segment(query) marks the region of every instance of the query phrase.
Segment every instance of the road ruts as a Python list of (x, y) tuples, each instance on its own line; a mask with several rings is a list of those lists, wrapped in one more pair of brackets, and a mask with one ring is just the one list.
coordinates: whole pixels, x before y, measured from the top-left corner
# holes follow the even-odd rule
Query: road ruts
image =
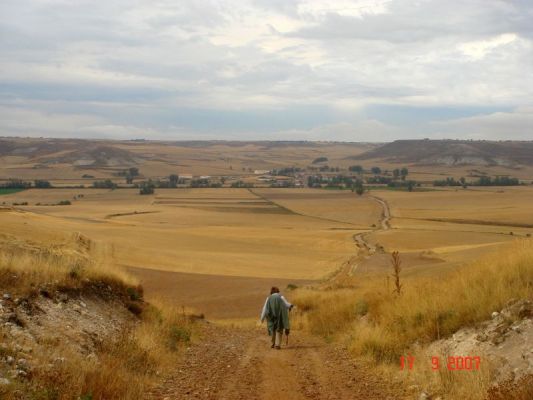
[(270, 349), (270, 339), (266, 334), (264, 329), (248, 328), (233, 329), (228, 327), (211, 324), (207, 324), (202, 328), (203, 332), (201, 342), (192, 345), (185, 353), (182, 361), (176, 367), (175, 372), (160, 385), (152, 390), (147, 398), (152, 400), (191, 399), (215, 399), (226, 400), (235, 399), (268, 400), (291, 399), (297, 400), (308, 399), (354, 400), (365, 399), (401, 399), (405, 398), (399, 384), (384, 380), (352, 360), (346, 349), (334, 347), (317, 338), (295, 330), (291, 335), (291, 343), (280, 350)]

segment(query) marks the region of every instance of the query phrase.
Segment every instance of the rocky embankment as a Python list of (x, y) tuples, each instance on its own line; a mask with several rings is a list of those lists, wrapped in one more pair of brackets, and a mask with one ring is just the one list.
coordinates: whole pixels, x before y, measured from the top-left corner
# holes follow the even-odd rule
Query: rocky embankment
[(533, 385), (533, 302), (529, 300), (510, 300), (502, 310), (492, 312), (492, 320), (487, 320), (478, 327), (462, 329), (454, 334), (451, 338), (434, 342), (426, 352), (430, 354), (476, 356), (480, 357), (482, 363), (488, 364), (490, 372), (490, 384), (497, 393), (499, 386), (524, 389), (524, 385)]
[(88, 362), (98, 363), (98, 350), (102, 344), (119, 338), (123, 331), (137, 322), (135, 315), (141, 307), (140, 301), (134, 301), (117, 292), (110, 286), (103, 283), (92, 283), (87, 281), (81, 289), (72, 290), (43, 287), (30, 297), (16, 297), (4, 289), (0, 294), (0, 397), (5, 393), (19, 392), (19, 398), (25, 398), (28, 386), (35, 385), (34, 378), (59, 376), (61, 370), (84, 359)]

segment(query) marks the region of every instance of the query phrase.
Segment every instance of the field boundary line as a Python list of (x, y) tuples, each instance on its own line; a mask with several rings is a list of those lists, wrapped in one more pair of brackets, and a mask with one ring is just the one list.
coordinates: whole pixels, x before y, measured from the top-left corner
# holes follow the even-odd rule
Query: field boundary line
[(360, 230), (370, 230), (367, 228), (362, 228), (358, 225), (346, 221), (342, 221), (324, 217), (315, 216), (295, 211), (272, 200), (268, 198), (253, 191), (252, 189), (248, 188), (247, 190), (254, 195), (267, 202), (274, 206), (284, 210), (291, 214), (305, 217), (317, 219), (325, 221), (345, 224), (353, 226)]

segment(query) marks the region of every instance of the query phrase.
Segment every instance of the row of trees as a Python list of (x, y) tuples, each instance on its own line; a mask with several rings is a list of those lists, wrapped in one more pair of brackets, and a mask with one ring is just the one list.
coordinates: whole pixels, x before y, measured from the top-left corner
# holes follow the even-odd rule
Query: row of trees
[(457, 186), (461, 186), (466, 188), (467, 186), (466, 180), (463, 176), (458, 180), (456, 180), (452, 177), (448, 177), (444, 180), (438, 180), (434, 181), (433, 185), (436, 186), (452, 186), (450, 187)]
[(233, 188), (250, 188), (254, 187), (253, 183), (249, 183), (239, 180), (237, 181), (232, 183), (231, 186)]
[(311, 166), (307, 167), (307, 170), (314, 172), (314, 171), (325, 172), (338, 172), (341, 170), (340, 167), (331, 167), (327, 165), (323, 165), (325, 166), (315, 167)]
[(387, 186), (391, 188), (402, 188), (406, 189), (410, 192), (411, 192), (416, 188), (414, 187), (419, 187), (422, 185), (413, 180), (403, 180), (401, 181), (393, 181), (388, 183)]
[(400, 179), (402, 180), (406, 180), (406, 178), (409, 172), (407, 168), (403, 167), (405, 168), (398, 169), (394, 169), (393, 171), (393, 175), (394, 179), (402, 178)]
[(311, 175), (313, 176), (308, 176), (307, 181), (309, 187), (320, 187), (324, 184), (331, 187), (336, 187), (341, 186), (352, 187), (355, 181), (352, 177), (342, 175), (338, 175), (329, 177), (320, 175)]
[(27, 189), (32, 187), (37, 188), (49, 188), (53, 187), (49, 181), (43, 180), (36, 180), (32, 182), (25, 181), (18, 179), (11, 179), (5, 183), (0, 185), (1, 188), (16, 189)]
[(516, 178), (505, 176), (493, 178), (487, 176), (483, 176), (476, 181), (467, 182), (465, 178), (461, 177), (459, 180), (455, 180), (453, 177), (449, 177), (444, 180), (438, 180), (434, 181), (433, 186), (462, 186), (464, 189), (468, 186), (516, 186), (521, 184), (518, 178)]
[[(153, 194), (156, 188), (176, 188), (178, 183), (180, 182), (176, 175), (171, 175), (168, 180), (149, 180), (136, 185), (134, 186), (140, 188), (140, 194), (144, 195), (149, 194)], [(215, 182), (210, 182), (209, 179), (203, 178), (191, 180), (190, 185), (191, 188), (217, 188), (222, 187), (222, 183)]]
[(287, 167), (285, 168), (277, 169), (273, 169), (271, 172), (272, 175), (277, 176), (292, 176), (298, 173), (302, 172), (302, 169), (298, 167)]
[(480, 177), (478, 182), (474, 183), (475, 185), (484, 186), (515, 186), (520, 185), (520, 182), (518, 178), (511, 177), (505, 176), (501, 176), (503, 177), (490, 178), (492, 177)]
[(93, 187), (95, 188), (108, 189), (115, 189), (119, 186), (117, 184), (109, 179), (105, 179), (107, 180), (94, 181), (93, 183)]
[[(405, 180), (409, 173), (408, 169), (404, 167), (400, 169), (398, 168), (393, 170), (392, 173), (394, 179), (398, 179)], [(365, 171), (362, 165), (353, 165), (348, 168), (349, 171), (359, 174), (363, 174)], [(386, 170), (385, 172), (379, 167), (371, 167), (370, 172), (374, 175), (380, 175), (384, 173), (387, 174), (389, 173)]]
[[(348, 167), (349, 171), (356, 174), (361, 175), (369, 172), (374, 175), (380, 175), (385, 174), (389, 176), (390, 172), (384, 171), (379, 167), (372, 167), (369, 171), (365, 170), (363, 166), (359, 165), (353, 165)], [(288, 167), (279, 169), (274, 169), (270, 172), (274, 175), (293, 176), (297, 173), (306, 171), (304, 169), (297, 167)], [(340, 172), (342, 169), (339, 167), (331, 167), (327, 165), (323, 165), (321, 166), (308, 166), (306, 169), (311, 172)], [(400, 179), (405, 180), (409, 172), (406, 167), (400, 169), (396, 169), (392, 171), (392, 176), (396, 179)], [(328, 161), (325, 157), (322, 161)]]
[(139, 169), (135, 167), (131, 167), (131, 168), (121, 171), (117, 173), (117, 176), (124, 176), (126, 179), (126, 183), (128, 184), (132, 184), (134, 179), (140, 175)]

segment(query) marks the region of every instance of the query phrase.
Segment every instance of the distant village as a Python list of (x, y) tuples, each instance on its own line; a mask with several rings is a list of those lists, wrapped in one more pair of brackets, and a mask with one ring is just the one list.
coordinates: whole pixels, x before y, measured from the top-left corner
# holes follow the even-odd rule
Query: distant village
[(223, 187), (238, 188), (268, 187), (273, 188), (315, 188), (345, 190), (351, 190), (360, 195), (370, 189), (382, 188), (411, 191), (426, 190), (431, 187), (455, 186), (465, 188), (469, 186), (513, 186), (523, 184), (519, 179), (506, 176), (491, 177), (477, 170), (472, 170), (467, 177), (456, 179), (452, 177), (433, 181), (416, 181), (410, 177), (408, 168), (404, 167), (389, 170), (378, 167), (365, 168), (359, 164), (346, 167), (329, 167), (327, 157), (318, 157), (306, 168), (292, 166), (267, 170), (242, 167), (242, 170), (230, 175), (212, 175), (174, 174), (160, 177), (146, 176), (136, 167), (114, 169), (112, 178), (99, 178), (89, 174), (83, 174), (80, 180), (70, 185), (55, 186), (53, 182), (46, 180), (25, 181), (18, 179), (10, 179), (0, 184), (2, 190), (36, 188), (43, 189), (56, 187), (61, 188), (134, 188), (139, 189), (140, 194), (152, 194), (157, 188), (219, 188)]

